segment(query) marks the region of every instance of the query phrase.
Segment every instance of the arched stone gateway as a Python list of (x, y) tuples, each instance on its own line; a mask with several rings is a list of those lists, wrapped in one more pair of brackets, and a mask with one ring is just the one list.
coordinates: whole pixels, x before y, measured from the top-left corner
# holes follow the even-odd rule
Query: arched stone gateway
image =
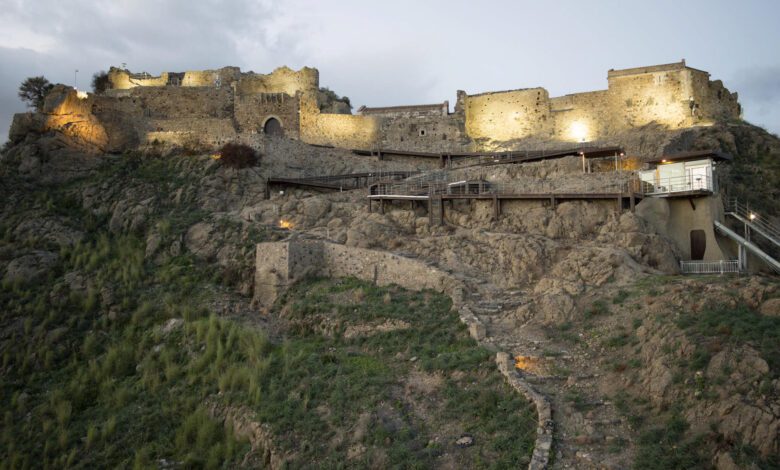
[(284, 131), (282, 127), (281, 122), (277, 119), (273, 117), (267, 119), (263, 127), (263, 130), (266, 135), (275, 136), (284, 136)]

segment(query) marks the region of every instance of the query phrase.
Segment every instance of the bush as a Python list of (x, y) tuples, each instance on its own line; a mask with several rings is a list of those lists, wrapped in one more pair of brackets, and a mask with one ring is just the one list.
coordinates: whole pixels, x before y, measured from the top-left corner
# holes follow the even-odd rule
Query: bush
[(108, 73), (104, 71), (100, 71), (93, 74), (91, 85), (94, 93), (99, 94), (103, 93), (110, 88), (110, 83)]
[(226, 166), (239, 169), (251, 167), (257, 165), (258, 161), (258, 156), (254, 149), (247, 145), (234, 143), (227, 143), (220, 150), (220, 161)]

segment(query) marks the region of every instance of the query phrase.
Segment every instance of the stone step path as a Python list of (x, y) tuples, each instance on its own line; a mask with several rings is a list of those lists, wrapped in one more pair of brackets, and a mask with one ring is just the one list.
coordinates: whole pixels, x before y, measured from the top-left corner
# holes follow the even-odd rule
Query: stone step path
[[(548, 367), (537, 374), (523, 373), (524, 380), (545, 396), (552, 406), (552, 420), (554, 424), (553, 469), (631, 469), (631, 462), (629, 445), (631, 433), (628, 427), (611, 402), (597, 393), (600, 377), (596, 366), (589, 357), (585, 357), (582, 352), (569, 350), (555, 344), (541, 332), (530, 333), (516, 327), (512, 314), (521, 305), (528, 301), (523, 291), (504, 289), (487, 280), (488, 276), (477, 273), (468, 273), (461, 270), (443, 269), (464, 285), (463, 299), (468, 307), (485, 326), (486, 335), (482, 343), (513, 355), (529, 356), (543, 360)], [(437, 262), (431, 261), (431, 266), (436, 266)]]
[(554, 345), (546, 339), (518, 337), (515, 331), (507, 331), (505, 317), (509, 316), (523, 301), (520, 291), (507, 291), (484, 280), (463, 275), (459, 276), (467, 288), (465, 297), (478, 317), (486, 326), (486, 342), (512, 354), (540, 357), (553, 368), (571, 372), (563, 373), (525, 374), (525, 379), (548, 398), (552, 404), (555, 427), (554, 461), (552, 469), (617, 469), (630, 468), (631, 460), (626, 453), (630, 439), (630, 431), (626, 422), (617, 412), (613, 404), (597, 393), (599, 376), (592, 363)]

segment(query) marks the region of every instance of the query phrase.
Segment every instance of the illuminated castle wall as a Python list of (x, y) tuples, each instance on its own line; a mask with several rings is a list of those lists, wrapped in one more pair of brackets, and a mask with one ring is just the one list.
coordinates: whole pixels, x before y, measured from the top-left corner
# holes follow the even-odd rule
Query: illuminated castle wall
[(675, 129), (710, 123), (717, 120), (738, 119), (742, 112), (735, 93), (730, 93), (720, 81), (709, 81), (709, 73), (688, 67), (683, 60), (677, 63), (620, 70), (609, 70), (608, 75), (608, 89), (550, 98), (545, 88), (537, 88), (470, 95), (459, 91), (456, 110), (463, 110), (466, 130), (470, 138), (502, 141), (534, 137), (573, 142), (581, 142), (603, 139), (614, 133), (655, 122), (671, 129)]
[(319, 99), (319, 71), (306, 67), (296, 71), (283, 66), (268, 74), (241, 71), (237, 67), (176, 73), (167, 72), (154, 76), (112, 68), (109, 73), (110, 90), (100, 95), (90, 94), (81, 106), (90, 114), (89, 119), (105, 130), (106, 150), (117, 151), (158, 143), (215, 147), (235, 140), (259, 145), (266, 137), (266, 123), (273, 119), (280, 123), (285, 136), (314, 144), (366, 149), (376, 148), (441, 152), (488, 149), (503, 145), (520, 145), (523, 139), (579, 143), (607, 139), (615, 133), (652, 123), (675, 129), (739, 118), (741, 112), (736, 93), (730, 93), (720, 81), (710, 81), (708, 72), (690, 68), (682, 61), (678, 63), (609, 71), (607, 90), (551, 97), (543, 87), (473, 94), (458, 91), (454, 111), (450, 112), (448, 103), (377, 108), (361, 107), (356, 115), (321, 113)]

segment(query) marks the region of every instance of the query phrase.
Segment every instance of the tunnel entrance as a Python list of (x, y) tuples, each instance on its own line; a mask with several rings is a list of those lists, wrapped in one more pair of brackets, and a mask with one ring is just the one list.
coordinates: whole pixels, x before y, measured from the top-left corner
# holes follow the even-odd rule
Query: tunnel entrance
[(266, 135), (274, 136), (278, 136), (280, 137), (284, 135), (284, 131), (282, 127), (281, 122), (277, 119), (272, 117), (267, 120), (264, 125), (263, 130)]

